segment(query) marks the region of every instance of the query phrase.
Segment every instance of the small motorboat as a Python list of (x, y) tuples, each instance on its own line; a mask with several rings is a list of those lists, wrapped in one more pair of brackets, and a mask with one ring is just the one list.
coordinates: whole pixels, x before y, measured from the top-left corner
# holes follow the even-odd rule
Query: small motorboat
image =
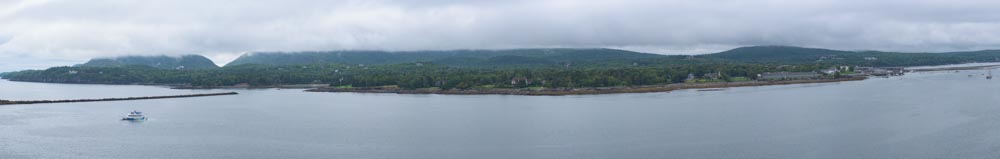
[(144, 120), (147, 118), (141, 113), (143, 112), (136, 111), (132, 111), (126, 116), (122, 118), (122, 120), (139, 121)]
[(727, 89), (725, 88), (710, 88), (708, 89), (700, 89), (696, 91), (723, 91)]
[(986, 79), (992, 79), (992, 70), (993, 69), (989, 70), (988, 75), (987, 74)]

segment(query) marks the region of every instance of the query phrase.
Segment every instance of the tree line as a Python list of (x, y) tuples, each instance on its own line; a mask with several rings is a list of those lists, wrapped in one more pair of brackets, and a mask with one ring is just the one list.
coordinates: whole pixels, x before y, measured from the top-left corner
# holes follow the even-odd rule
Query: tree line
[(408, 89), (427, 88), (454, 89), (487, 88), (517, 88), (536, 87), (559, 88), (626, 86), (668, 84), (685, 82), (689, 75), (700, 76), (707, 73), (718, 73), (722, 75), (721, 80), (727, 80), (732, 77), (743, 77), (755, 79), (757, 74), (765, 72), (790, 71), (811, 71), (829, 67), (829, 65), (815, 64), (786, 65), (723, 63), (662, 65), (646, 65), (627, 67), (566, 67), (556, 66), (534, 67), (457, 67), (427, 63), (405, 63), (403, 64), (369, 65), (325, 64), (291, 65), (263, 65), (251, 64), (209, 69), (184, 70), (162, 69), (139, 65), (120, 67), (55, 67), (44, 70), (30, 70), (7, 73), (3, 78), (16, 81), (50, 82), (57, 83), (130, 84), (174, 84), (201, 87), (228, 86), (240, 84), (248, 84), (252, 86), (272, 86), (286, 84), (326, 84), (343, 87), (369, 87), (394, 86)]

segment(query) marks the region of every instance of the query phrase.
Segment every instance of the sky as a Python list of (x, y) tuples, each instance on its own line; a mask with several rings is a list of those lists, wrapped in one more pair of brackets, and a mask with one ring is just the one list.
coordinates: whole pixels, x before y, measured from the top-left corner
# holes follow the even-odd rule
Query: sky
[(516, 48), (614, 48), (661, 54), (695, 54), (712, 53), (743, 46), (764, 45), (783, 45), (851, 50), (871, 50), (919, 52), (961, 51), (1000, 48), (1000, 1), (992, 0), (665, 0), (274, 0), (270, 1), (234, 0), (0, 0), (0, 72), (27, 69), (36, 69), (81, 63), (91, 58), (130, 55), (167, 55), (198, 54), (203, 55), (222, 65), (244, 53), (258, 51), (395, 50), (503, 49)]

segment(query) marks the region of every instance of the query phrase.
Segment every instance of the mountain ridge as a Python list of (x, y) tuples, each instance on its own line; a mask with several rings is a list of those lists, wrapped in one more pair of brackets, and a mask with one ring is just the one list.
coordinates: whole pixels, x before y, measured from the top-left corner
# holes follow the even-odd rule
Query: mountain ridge
[[(607, 48), (555, 48), (488, 50), (441, 50), (407, 51), (349, 50), (285, 52), (251, 52), (245, 53), (222, 67), (250, 64), (271, 65), (298, 65), (331, 63), (372, 65), (428, 62), (450, 66), (467, 67), (547, 66), (556, 66), (580, 64), (611, 65), (618, 66), (642, 63), (661, 63), (684, 62), (682, 57), (702, 59), (713, 61), (723, 61), (745, 63), (767, 63), (800, 64), (820, 63), (850, 65), (883, 66), (905, 66), (950, 64), (976, 62), (993, 62), (1000, 61), (1000, 50), (985, 50), (927, 53), (911, 53), (876, 51), (849, 51), (819, 48), (774, 45), (740, 47), (716, 53), (696, 55), (666, 55)], [(206, 57), (199, 55), (186, 55), (175, 57), (161, 55), (159, 56), (124, 56), (109, 58), (96, 58), (78, 66), (103, 67), (117, 67), (129, 65), (141, 65), (164, 69), (200, 69), (220, 67)]]
[(189, 55), (174, 56), (158, 55), (148, 56), (134, 55), (100, 58), (94, 58), (85, 63), (76, 65), (76, 66), (93, 67), (119, 67), (133, 65), (137, 65), (148, 66), (163, 69), (195, 69), (218, 68), (216, 64), (209, 59), (201, 55), (187, 54)]
[(493, 63), (497, 64), (508, 63), (537, 64), (557, 64), (561, 62), (573, 62), (614, 59), (649, 58), (661, 57), (666, 55), (652, 54), (622, 50), (601, 48), (553, 48), (551, 49), (518, 49), (496, 50), (449, 50), (427, 51), (375, 51), (367, 50), (357, 51), (351, 50), (329, 51), (285, 52), (253, 52), (242, 55), (225, 66), (231, 66), (247, 64), (288, 65), (322, 63), (371, 64), (385, 64), (419, 62), (430, 62), (451, 65), (468, 65), (465, 63)]

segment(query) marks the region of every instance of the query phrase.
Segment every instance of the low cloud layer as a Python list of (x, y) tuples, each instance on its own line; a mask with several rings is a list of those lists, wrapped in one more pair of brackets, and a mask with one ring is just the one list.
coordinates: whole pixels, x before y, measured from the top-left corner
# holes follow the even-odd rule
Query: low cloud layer
[(373, 50), (497, 49), (531, 47), (608, 47), (667, 54), (690, 54), (714, 52), (740, 46), (757, 45), (788, 45), (852, 50), (923, 51), (939, 51), (1000, 49), (1000, 11), (1000, 1), (892, 0), (628, 0), (587, 1), (567, 0), (339, 0), (226, 1), (198, 0), (143, 1), (125, 0), (0, 0), (0, 71), (5, 71), (81, 63), (89, 58), (128, 55), (156, 55), (203, 54), (222, 64), (244, 52), (255, 51), (290, 51), (358, 49)]

